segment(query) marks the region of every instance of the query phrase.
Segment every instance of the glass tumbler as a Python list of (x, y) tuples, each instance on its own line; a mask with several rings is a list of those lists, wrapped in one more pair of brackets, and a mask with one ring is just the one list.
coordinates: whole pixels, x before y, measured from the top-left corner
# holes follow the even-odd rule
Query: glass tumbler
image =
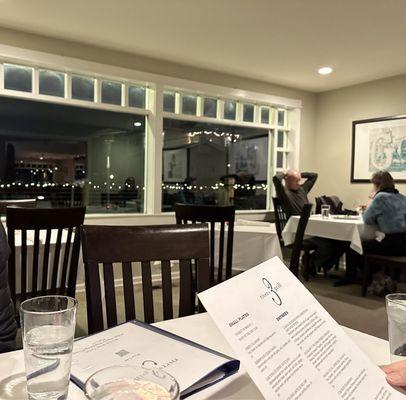
[(101, 370), (90, 376), (86, 382), (85, 387), (85, 393), (88, 399), (95, 400), (176, 400), (180, 399), (179, 386), (177, 382), (170, 374), (158, 369), (148, 369), (137, 366), (112, 366)]
[(388, 327), (391, 362), (406, 360), (406, 293), (394, 293), (386, 296), (386, 305), (388, 317)]
[(73, 342), (75, 329), (77, 301), (71, 297), (63, 296), (45, 296), (29, 299), (20, 304), (20, 312), (26, 373), (28, 399), (33, 400), (63, 400), (67, 398), (70, 376)]

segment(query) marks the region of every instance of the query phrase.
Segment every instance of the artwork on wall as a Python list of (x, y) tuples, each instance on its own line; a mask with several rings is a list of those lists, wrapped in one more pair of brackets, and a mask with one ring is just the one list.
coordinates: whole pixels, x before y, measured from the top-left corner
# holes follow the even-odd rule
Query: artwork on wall
[(188, 168), (188, 152), (187, 148), (182, 148), (178, 149), (163, 150), (163, 178), (165, 182), (183, 182), (187, 178)]
[(393, 116), (390, 117), (353, 121), (352, 154), (351, 182), (370, 182), (371, 175), (376, 171), (381, 170), (386, 170), (391, 173), (396, 182), (406, 182), (406, 116)]

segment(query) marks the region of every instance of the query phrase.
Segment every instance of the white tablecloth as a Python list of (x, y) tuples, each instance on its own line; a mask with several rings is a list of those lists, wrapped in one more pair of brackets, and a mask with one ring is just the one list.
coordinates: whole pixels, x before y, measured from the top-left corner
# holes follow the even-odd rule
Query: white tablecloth
[[(233, 352), (207, 313), (182, 318), (160, 322), (155, 325), (164, 329), (226, 354), (233, 356)], [(252, 400), (263, 398), (242, 365), (239, 372), (227, 379), (190, 397), (191, 400), (215, 399)], [(25, 386), (23, 354), (21, 350), (0, 355), (0, 400), (17, 399), (25, 399), (24, 394)], [(369, 357), (374, 364), (381, 365), (389, 363), (389, 346), (387, 341), (350, 329), (343, 328), (353, 340)], [(85, 396), (78, 387), (71, 383), (68, 400), (85, 400)]]
[[(351, 242), (350, 247), (361, 255), (362, 253), (362, 240), (375, 238), (376, 227), (364, 224), (361, 218), (353, 219), (337, 219), (332, 216), (328, 218), (322, 218), (321, 215), (312, 215), (309, 219), (306, 229), (305, 234), (311, 236), (315, 236)], [(285, 244), (293, 244), (300, 217), (298, 216), (291, 216), (282, 233)]]
[[(253, 267), (275, 256), (283, 259), (279, 241), (274, 224), (267, 223), (263, 222), (259, 224), (253, 222), (240, 224), (238, 220), (234, 227), (233, 258), (233, 270), (238, 270), (243, 271)], [(217, 251), (219, 238), (219, 228), (216, 227), (216, 253)], [(225, 243), (226, 245), (227, 231), (225, 237)], [(219, 256), (217, 252), (216, 257)]]

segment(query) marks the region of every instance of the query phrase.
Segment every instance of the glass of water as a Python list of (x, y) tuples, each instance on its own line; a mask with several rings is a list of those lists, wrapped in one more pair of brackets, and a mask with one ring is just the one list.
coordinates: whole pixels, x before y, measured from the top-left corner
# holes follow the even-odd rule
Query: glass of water
[(75, 328), (77, 301), (71, 297), (63, 296), (44, 296), (30, 299), (23, 302), (20, 307), (20, 312), (26, 373), (28, 400), (63, 400), (67, 398), (70, 375), (73, 343)]
[(406, 360), (406, 293), (394, 293), (386, 296), (386, 303), (388, 318), (388, 327), (390, 350), (391, 362), (394, 362), (402, 360)]
[(321, 214), (322, 218), (329, 218), (330, 212), (330, 205), (323, 204), (322, 206), (321, 204)]
[(169, 374), (159, 369), (148, 369), (137, 366), (113, 366), (98, 371), (88, 378), (85, 385), (85, 393), (88, 399), (95, 400), (180, 400), (179, 386), (176, 380)]

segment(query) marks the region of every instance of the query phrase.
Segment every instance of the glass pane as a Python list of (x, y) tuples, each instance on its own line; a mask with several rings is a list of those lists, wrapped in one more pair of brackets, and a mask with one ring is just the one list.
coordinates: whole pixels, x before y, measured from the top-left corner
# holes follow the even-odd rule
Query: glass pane
[(284, 153), (282, 152), (277, 152), (277, 156), (276, 165), (277, 168), (284, 168), (284, 161), (283, 163)]
[(175, 111), (176, 95), (175, 92), (164, 92), (163, 105), (163, 110), (166, 112), (170, 112), (174, 113)]
[(213, 98), (205, 98), (204, 101), (204, 106), (203, 115), (207, 117), (214, 117), (214, 119), (217, 115), (217, 99)]
[(221, 205), (234, 204), (237, 209), (266, 209), (267, 170), (268, 158), (268, 130), (223, 125), (164, 119), (163, 182), (163, 188), (162, 211), (172, 211), (176, 202), (196, 204), (204, 204)]
[(284, 132), (282, 131), (278, 131), (277, 142), (277, 147), (282, 148), (284, 147)]
[(285, 110), (278, 110), (278, 126), (284, 126), (285, 124)]
[(182, 113), (185, 114), (192, 115), (196, 115), (197, 101), (197, 97), (192, 95), (182, 95)]
[(61, 97), (64, 97), (65, 93), (65, 74), (60, 72), (53, 71), (47, 70), (39, 70), (39, 93), (42, 94)]
[(96, 79), (82, 76), (77, 76), (73, 75), (72, 78), (72, 98), (75, 99), (89, 101), (94, 101), (94, 88), (95, 80)]
[(243, 121), (248, 122), (253, 122), (254, 120), (254, 105), (250, 104), (244, 104), (243, 109)]
[(235, 120), (236, 118), (236, 102), (226, 100), (225, 102), (224, 100), (224, 119)]
[(112, 104), (116, 105), (120, 105), (122, 104), (121, 99), (122, 91), (122, 87), (121, 83), (106, 81), (102, 81), (101, 94), (101, 99), (102, 103)]
[(145, 117), (126, 113), (28, 100), (0, 97), (0, 107), (3, 111), (2, 119), (7, 122), (8, 129), (0, 131), (0, 142), (5, 144), (0, 147), (0, 160), (8, 160), (4, 168), (0, 169), (0, 198), (38, 198), (40, 207), (61, 207), (86, 206), (89, 213), (110, 212), (114, 213), (129, 212), (143, 212), (144, 206)]
[(130, 107), (145, 108), (146, 102), (146, 89), (145, 87), (137, 86), (130, 86), (128, 89), (128, 99), (129, 105)]
[(33, 68), (29, 67), (8, 64), (4, 64), (4, 87), (5, 89), (21, 91), (28, 92), (32, 92), (32, 82)]
[(268, 124), (269, 124), (269, 121), (270, 111), (268, 107), (261, 107), (261, 123)]

